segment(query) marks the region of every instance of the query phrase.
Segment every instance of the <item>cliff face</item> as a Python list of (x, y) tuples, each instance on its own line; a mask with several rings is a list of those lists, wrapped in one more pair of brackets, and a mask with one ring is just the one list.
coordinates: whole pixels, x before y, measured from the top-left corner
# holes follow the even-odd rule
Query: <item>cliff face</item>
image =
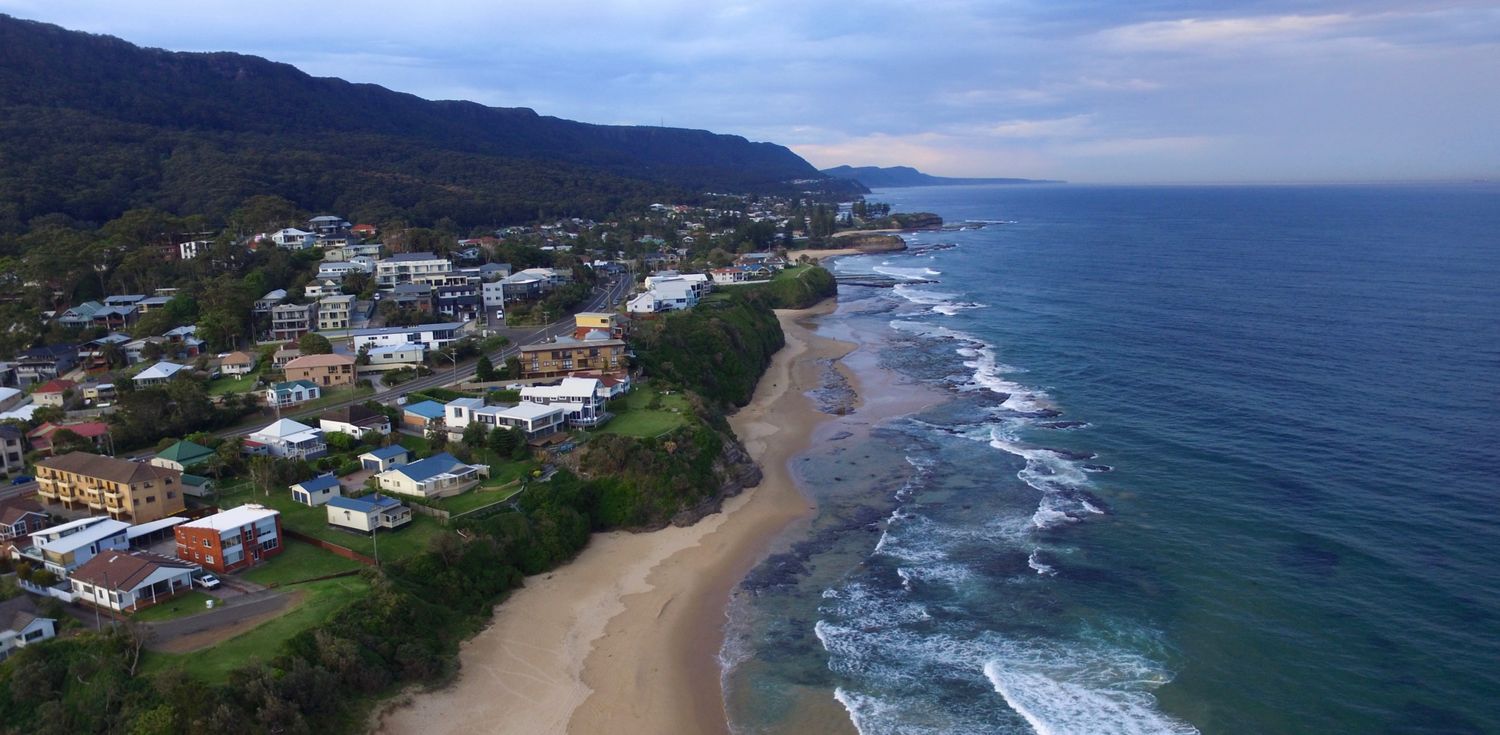
[(870, 234), (854, 234), (838, 238), (838, 244), (843, 247), (853, 247), (865, 252), (873, 253), (898, 251), (906, 249), (905, 239), (895, 235), (872, 233)]

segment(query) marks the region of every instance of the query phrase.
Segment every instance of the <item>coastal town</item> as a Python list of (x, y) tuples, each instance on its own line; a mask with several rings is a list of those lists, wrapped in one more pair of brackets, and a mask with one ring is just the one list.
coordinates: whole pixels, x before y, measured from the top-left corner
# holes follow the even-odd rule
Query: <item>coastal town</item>
[[(17, 650), (100, 630), (113, 630), (134, 642), (148, 671), (179, 669), (206, 683), (269, 659), (298, 633), (326, 626), (341, 607), (372, 594), (384, 571), (444, 549), (473, 525), (525, 514), (529, 504), (590, 477), (624, 484), (632, 470), (610, 452), (660, 451), (710, 431), (719, 398), (686, 393), (681, 364), (654, 370), (643, 349), (697, 327), (671, 317), (744, 307), (744, 295), (805, 288), (797, 307), (831, 294), (832, 278), (816, 264), (835, 228), (876, 228), (863, 203), (840, 207), (786, 199), (720, 197), (736, 208), (657, 204), (625, 221), (566, 220), (461, 238), (388, 231), (325, 214), (249, 235), (164, 232), (149, 253), (164, 267), (229, 271), (269, 259), (292, 264), (276, 287), (256, 294), (230, 328), (205, 308), (204, 276), (135, 293), (108, 291), (71, 302), (77, 284), (39, 278), (14, 285), (57, 302), (41, 313), (34, 342), (0, 364), (0, 549), (1, 661)], [(610, 525), (648, 526), (661, 522), (631, 510)], [(716, 499), (718, 478), (687, 496)]]

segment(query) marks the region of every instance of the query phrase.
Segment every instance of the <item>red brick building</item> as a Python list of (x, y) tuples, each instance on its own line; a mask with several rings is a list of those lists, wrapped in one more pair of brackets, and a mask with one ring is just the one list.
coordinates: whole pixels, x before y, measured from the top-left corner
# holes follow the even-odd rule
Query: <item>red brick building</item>
[(194, 562), (218, 573), (228, 573), (247, 568), (281, 553), (284, 548), (284, 543), (279, 512), (259, 505), (248, 504), (176, 526), (174, 530), (178, 559)]

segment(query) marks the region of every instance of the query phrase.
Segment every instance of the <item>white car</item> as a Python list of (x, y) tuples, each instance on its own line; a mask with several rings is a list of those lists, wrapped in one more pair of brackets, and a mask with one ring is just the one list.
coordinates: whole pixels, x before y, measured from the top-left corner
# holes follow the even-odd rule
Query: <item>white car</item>
[(205, 573), (195, 578), (195, 582), (200, 586), (206, 589), (213, 589), (218, 588), (221, 584), (220, 580), (212, 574)]

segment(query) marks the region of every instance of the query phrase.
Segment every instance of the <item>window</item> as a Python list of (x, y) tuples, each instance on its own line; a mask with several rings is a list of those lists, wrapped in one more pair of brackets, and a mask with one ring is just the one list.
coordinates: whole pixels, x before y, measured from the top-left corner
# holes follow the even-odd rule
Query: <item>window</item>
[(211, 555), (205, 555), (204, 559), (204, 563), (211, 565), (215, 563), (215, 558)]
[(156, 502), (156, 496), (147, 496), (144, 502), (148, 503), (152, 503)]
[(279, 538), (273, 537), (261, 544), (261, 549), (264, 551), (272, 550), (277, 548), (279, 544)]
[(210, 542), (208, 538), (203, 538), (201, 541), (201, 545), (205, 548), (209, 548), (211, 546)]

